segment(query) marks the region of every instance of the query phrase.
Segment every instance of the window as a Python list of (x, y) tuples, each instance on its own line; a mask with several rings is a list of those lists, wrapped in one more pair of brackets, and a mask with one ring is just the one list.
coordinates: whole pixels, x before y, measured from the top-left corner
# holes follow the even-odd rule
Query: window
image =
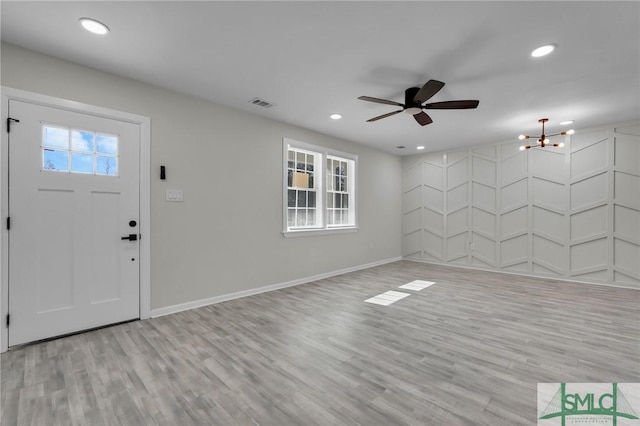
[(356, 229), (356, 174), (357, 156), (328, 149), (296, 141), (285, 139), (283, 145), (285, 164), (284, 201), (284, 236), (299, 235), (305, 231), (321, 233), (326, 232), (340, 232)]
[(111, 176), (118, 176), (118, 137), (114, 135), (103, 134), (90, 131), (76, 129), (46, 124), (42, 128), (42, 170), (48, 171)]

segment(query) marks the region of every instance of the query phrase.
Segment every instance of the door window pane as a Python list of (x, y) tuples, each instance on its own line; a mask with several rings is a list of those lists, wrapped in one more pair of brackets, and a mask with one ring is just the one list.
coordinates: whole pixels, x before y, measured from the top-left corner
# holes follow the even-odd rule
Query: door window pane
[(69, 149), (69, 131), (68, 129), (49, 126), (44, 126), (43, 133), (43, 147), (54, 148)]
[(68, 171), (68, 151), (60, 151), (49, 149), (43, 149), (43, 169), (51, 171)]
[(77, 173), (93, 173), (94, 168), (93, 161), (93, 156), (90, 154), (86, 154), (72, 153), (72, 166), (71, 171)]
[(71, 137), (71, 148), (73, 151), (88, 152), (93, 152), (94, 140), (94, 133), (90, 132), (83, 131), (77, 130), (72, 130)]
[(118, 161), (117, 157), (96, 156), (96, 174), (102, 175), (113, 176), (118, 176)]
[(118, 154), (118, 138), (115, 136), (100, 134), (96, 134), (96, 146), (97, 144), (96, 150), (98, 153), (109, 154)]

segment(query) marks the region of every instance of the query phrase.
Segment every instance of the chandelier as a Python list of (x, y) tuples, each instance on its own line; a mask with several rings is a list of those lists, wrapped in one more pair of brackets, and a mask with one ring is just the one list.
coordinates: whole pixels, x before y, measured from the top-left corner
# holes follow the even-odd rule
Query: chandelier
[[(545, 123), (550, 120), (547, 118), (542, 118), (537, 121), (542, 124), (542, 133), (538, 138), (535, 145), (523, 145), (518, 148), (522, 151), (527, 150), (534, 147), (538, 147), (543, 148), (547, 146), (551, 146), (560, 148), (564, 147), (564, 142), (556, 143), (551, 143), (550, 137), (558, 136), (571, 135), (576, 132), (572, 129), (558, 133), (549, 135), (545, 135)], [(520, 140), (524, 140), (529, 139), (534, 137), (522, 134), (517, 138)]]

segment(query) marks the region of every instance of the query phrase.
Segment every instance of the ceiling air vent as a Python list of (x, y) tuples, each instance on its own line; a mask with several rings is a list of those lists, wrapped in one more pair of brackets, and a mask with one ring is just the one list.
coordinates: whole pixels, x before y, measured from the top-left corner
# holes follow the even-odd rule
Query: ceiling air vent
[(250, 101), (250, 103), (251, 103), (258, 106), (266, 108), (270, 108), (270, 107), (274, 106), (274, 104), (259, 98), (255, 98)]

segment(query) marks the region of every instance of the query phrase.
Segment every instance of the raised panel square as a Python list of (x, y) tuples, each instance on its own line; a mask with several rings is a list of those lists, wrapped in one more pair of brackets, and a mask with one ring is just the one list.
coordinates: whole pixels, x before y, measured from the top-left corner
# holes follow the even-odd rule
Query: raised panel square
[(535, 232), (539, 232), (545, 235), (555, 237), (563, 241), (567, 239), (567, 228), (565, 224), (564, 216), (539, 207), (533, 207), (533, 227)]
[(506, 186), (501, 190), (501, 208), (503, 211), (528, 202), (528, 191), (527, 180), (523, 179)]
[(467, 208), (464, 208), (453, 213), (447, 216), (447, 235), (451, 235), (456, 234), (460, 232), (466, 231), (468, 228)]
[(412, 189), (421, 186), (421, 168), (419, 163), (411, 168), (405, 171), (403, 175), (403, 189), (405, 192)]
[(442, 190), (444, 187), (444, 179), (443, 168), (438, 166), (433, 165), (426, 162), (423, 166), (424, 173), (423, 174), (423, 183), (428, 186), (438, 189)]
[(472, 166), (473, 180), (481, 183), (487, 185), (495, 187), (496, 185), (496, 162), (490, 161), (477, 157), (473, 157)]
[(527, 176), (528, 172), (527, 165), (527, 157), (525, 152), (519, 152), (519, 153), (502, 161), (501, 165), (502, 169), (501, 185), (506, 185), (523, 178)]
[(423, 231), (423, 238), (424, 250), (427, 252), (433, 253), (438, 259), (442, 260), (444, 256), (443, 255), (443, 238), (432, 233), (428, 231)]
[(422, 192), (420, 186), (405, 193), (402, 198), (403, 207), (403, 213), (408, 213), (421, 207), (422, 203)]
[(614, 230), (617, 234), (625, 236), (631, 240), (640, 242), (640, 210), (631, 209), (618, 205), (614, 205)]
[(525, 206), (523, 207), (504, 214), (501, 217), (500, 223), (501, 229), (501, 236), (504, 237), (527, 231), (528, 223), (528, 216), (527, 207)]
[(615, 165), (617, 169), (634, 173), (640, 174), (640, 138), (636, 136), (622, 135), (616, 135), (615, 140)]
[(608, 156), (607, 139), (570, 154), (571, 156), (571, 177), (572, 179), (593, 174), (593, 172), (606, 168), (608, 163)]
[(564, 186), (565, 185), (537, 178), (533, 178), (533, 200), (535, 204), (538, 204), (562, 211), (567, 209), (569, 200), (567, 200)]
[(564, 246), (539, 236), (533, 235), (533, 260), (534, 262), (538, 261), (559, 271), (563, 270), (563, 259), (567, 259), (564, 255)]
[(428, 230), (429, 230), (438, 235), (444, 235), (444, 224), (443, 215), (428, 209), (423, 209), (423, 227)]
[(570, 250), (571, 268), (571, 272), (574, 273), (584, 269), (599, 266), (606, 270), (607, 256), (607, 249), (606, 238), (602, 238), (600, 239), (586, 242), (572, 246)]
[(636, 279), (640, 278), (640, 245), (631, 243), (614, 237), (614, 265), (631, 274)]
[(528, 254), (528, 243), (527, 245), (528, 238), (527, 234), (501, 242), (500, 246), (501, 258), (503, 264), (507, 264), (521, 260), (526, 261)]
[(472, 225), (473, 229), (482, 232), (487, 235), (495, 236), (496, 226), (496, 217), (495, 215), (473, 207), (472, 212)]
[(607, 173), (603, 173), (598, 175), (582, 180), (571, 185), (571, 208), (576, 209), (599, 202), (606, 202), (607, 198)]
[(465, 233), (447, 239), (447, 260), (449, 261), (464, 257), (467, 255), (467, 247), (468, 245), (467, 234)]
[(602, 206), (591, 209), (572, 215), (570, 220), (571, 224), (570, 228), (572, 232), (570, 236), (572, 240), (576, 240), (604, 233), (607, 229), (607, 210), (606, 206)]
[(564, 180), (565, 170), (565, 156), (563, 152), (557, 148), (549, 150), (545, 149), (532, 149), (531, 154), (533, 158), (532, 165), (532, 175), (542, 177), (555, 182), (561, 182)]
[(495, 263), (496, 251), (495, 253), (496, 242), (481, 235), (473, 233), (473, 240), (474, 248), (471, 255), (478, 254), (485, 261), (489, 261), (493, 266)]
[(403, 229), (403, 235), (405, 235), (418, 231), (422, 229), (422, 224), (421, 209), (418, 209), (403, 215), (402, 227)]
[(447, 192), (447, 212), (455, 211), (459, 209), (468, 205), (467, 183)]
[(440, 211), (440, 212), (444, 210), (443, 206), (444, 195), (442, 191), (428, 187), (422, 187), (424, 208), (426, 207), (436, 211)]
[(465, 159), (447, 168), (447, 188), (454, 188), (462, 184), (468, 180), (467, 159)]
[(495, 212), (496, 208), (496, 190), (493, 188), (474, 182), (473, 181), (472, 188), (473, 205), (477, 206), (491, 212)]
[(625, 173), (619, 172), (615, 172), (614, 179), (614, 196), (616, 203), (625, 205), (636, 209), (640, 209), (640, 177)]

